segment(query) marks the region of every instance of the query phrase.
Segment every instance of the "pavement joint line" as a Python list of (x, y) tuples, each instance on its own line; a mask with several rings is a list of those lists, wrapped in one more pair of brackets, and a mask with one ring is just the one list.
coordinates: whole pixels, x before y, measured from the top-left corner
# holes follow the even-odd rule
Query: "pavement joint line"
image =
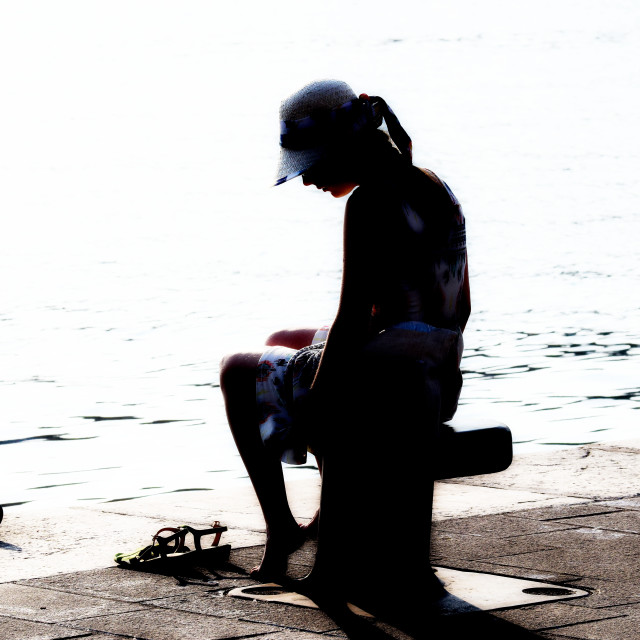
[[(220, 640), (241, 640), (245, 638), (251, 638), (259, 636), (268, 636), (273, 633), (277, 633), (278, 629), (282, 629), (287, 627), (279, 627), (272, 632), (260, 632), (235, 636), (230, 636)], [(250, 621), (242, 618), (238, 618), (237, 621), (247, 622), (251, 622), (255, 625), (255, 621)], [(323, 635), (313, 631), (301, 630), (303, 631), (320, 636)], [(262, 622), (259, 624), (269, 625), (277, 627), (277, 626), (272, 623), (266, 622)], [(139, 638), (136, 635), (135, 640), (145, 640), (147, 639)]]
[[(0, 613), (0, 618), (3, 618), (28, 622), (34, 622), (34, 620), (10, 614)], [(60, 624), (60, 623), (48, 621), (36, 621), (42, 624), (46, 624), (53, 625)]]
[(238, 621), (251, 623), (256, 624), (262, 624), (274, 627), (278, 630), (282, 630), (283, 629), (293, 631), (299, 631), (309, 633), (313, 633), (319, 635), (324, 635), (325, 633), (338, 631), (341, 628), (337, 627), (328, 630), (324, 632), (317, 632), (301, 627), (297, 627), (280, 624), (274, 622), (264, 621), (257, 620), (249, 618), (238, 618)]
[[(85, 638), (90, 637), (94, 634), (92, 632), (88, 632), (80, 635), (75, 635), (56, 638), (55, 640), (75, 640), (79, 638)], [(62, 625), (57, 625), (64, 629), (65, 627)]]
[[(524, 533), (520, 533), (512, 535), (503, 535), (496, 539), (504, 540), (505, 539), (511, 539), (529, 537), (549, 535), (550, 531), (533, 531), (535, 532)], [(579, 528), (587, 528), (585, 527), (580, 527), (576, 526), (574, 527), (569, 527), (565, 529), (558, 529), (557, 532), (568, 531), (575, 530)], [(487, 538), (486, 534), (482, 533), (477, 534), (470, 534), (483, 539)]]
[[(0, 618), (24, 622), (35, 623), (43, 625), (48, 625), (52, 627), (59, 627), (65, 629), (72, 629), (74, 628), (69, 626), (69, 623), (75, 623), (76, 619), (62, 621), (36, 620), (14, 615), (0, 614)], [(93, 633), (90, 629), (87, 634), (80, 636), (76, 635), (72, 636), (67, 636), (66, 638), (76, 638), (89, 636)], [(58, 640), (65, 640), (65, 638), (55, 638)]]
[[(18, 586), (29, 588), (46, 590), (58, 593), (63, 593), (69, 595), (81, 596), (110, 601), (133, 604), (137, 602), (147, 602), (153, 600), (159, 600), (166, 596), (140, 601), (131, 601), (126, 599), (122, 599), (114, 596), (104, 595), (96, 595), (95, 593), (87, 592), (80, 592), (76, 590), (70, 590), (58, 587), (46, 585), (21, 584), (21, 581), (14, 581), (2, 584), (14, 584)], [(39, 580), (37, 578), (30, 580)]]
[[(624, 607), (636, 605), (640, 604), (640, 600), (635, 602), (626, 602), (618, 604), (600, 605), (595, 605), (591, 604), (589, 608), (596, 610), (600, 610), (613, 609), (619, 607)], [(570, 606), (585, 606), (571, 603), (566, 603)], [(589, 590), (584, 587), (579, 587), (584, 590)], [(615, 617), (620, 617), (619, 615)]]
[[(140, 611), (144, 611), (147, 607), (143, 606), (137, 606), (139, 607), (116, 612), (118, 613), (108, 613), (71, 618), (57, 621), (52, 623), (64, 626), (65, 625), (74, 624), (89, 620), (97, 619), (117, 615), (121, 615)], [(30, 620), (33, 622), (42, 622), (39, 620)], [(135, 603), (139, 605), (144, 603)], [(127, 603), (124, 601), (118, 601), (121, 602)], [(133, 605), (134, 603), (128, 603)]]
[(558, 625), (550, 627), (536, 628), (535, 630), (536, 632), (545, 631), (549, 631), (559, 629), (563, 629), (579, 625), (586, 624), (594, 623), (623, 618), (629, 617), (627, 613), (623, 615), (613, 616), (602, 618), (596, 618), (592, 620), (587, 620), (579, 622), (568, 623), (563, 625)]
[[(116, 613), (109, 613), (72, 619), (59, 622), (47, 622), (45, 623), (73, 629), (73, 625), (77, 625), (84, 629), (81, 623), (102, 618), (106, 618), (140, 612), (152, 612), (154, 605), (151, 605)], [(146, 640), (142, 637), (137, 635), (132, 636), (128, 634), (119, 634), (109, 631), (94, 630), (87, 628), (88, 634), (99, 633), (103, 635), (117, 635), (126, 638), (135, 638), (135, 640)], [(211, 614), (195, 611), (188, 611), (187, 613), (204, 618), (213, 618), (221, 620), (232, 620), (229, 616)], [(258, 621), (241, 618), (232, 618), (235, 620), (289, 629), (289, 627), (284, 627), (271, 622)], [(226, 638), (223, 640), (232, 640), (257, 636), (264, 635), (264, 632)], [(24, 620), (30, 622), (35, 622), (32, 620), (20, 618), (14, 618), (20, 620)], [(290, 628), (293, 630), (300, 631), (308, 631), (305, 629)], [(171, 611), (183, 611), (180, 609), (165, 609)], [(61, 638), (55, 640), (65, 640)]]
[(489, 563), (494, 559), (506, 558), (513, 557), (518, 557), (524, 555), (536, 553), (540, 553), (548, 551), (554, 551), (562, 547), (549, 547), (547, 548), (538, 549), (531, 551), (524, 551), (516, 553), (511, 553), (500, 555), (487, 556), (477, 557), (467, 557), (463, 558), (463, 559)]
[[(596, 526), (583, 523), (578, 523), (573, 526), (563, 529), (559, 529), (558, 533), (565, 531), (576, 531), (582, 529), (590, 529), (594, 531), (605, 531), (617, 533), (621, 533), (631, 535), (640, 535), (640, 531), (635, 531), (624, 529), (600, 526)], [(501, 539), (507, 539), (523, 537), (531, 537), (541, 535), (548, 535), (549, 531), (535, 531), (537, 532), (515, 534), (510, 536), (502, 536)], [(585, 518), (604, 514), (590, 514), (583, 516), (576, 516), (576, 518), (581, 517), (585, 517)], [(480, 537), (485, 537), (481, 534), (471, 534)]]
[[(140, 602), (136, 603), (128, 603), (138, 605), (137, 608), (128, 609), (114, 613), (106, 613), (86, 616), (65, 620), (60, 624), (78, 623), (85, 621), (118, 615), (117, 616), (148, 610), (150, 605), (146, 605), (145, 602)], [(126, 603), (126, 601), (118, 601), (121, 602)]]
[(543, 519), (539, 521), (544, 522), (550, 522), (563, 520), (567, 520), (579, 518), (584, 518), (617, 513), (632, 512), (636, 510), (628, 509), (613, 509), (607, 511), (591, 513), (587, 514), (575, 515), (562, 516)]
[[(92, 636), (102, 637), (100, 636), (111, 637), (111, 636), (133, 640), (154, 640), (137, 635), (126, 634), (110, 631), (93, 630), (87, 629), (87, 633), (80, 636), (70, 636), (66, 639), (54, 639), (57, 640), (74, 640), (75, 638), (94, 637)], [(79, 631), (82, 629), (76, 629)]]
[[(473, 558), (472, 561), (484, 562), (488, 564), (494, 565), (498, 567), (507, 567), (511, 569), (515, 569), (523, 571), (540, 571), (540, 569), (536, 567), (515, 565), (494, 562), (493, 559), (487, 559), (481, 560)], [(587, 580), (591, 579), (596, 580), (604, 580), (598, 577), (592, 576), (583, 576), (576, 579), (581, 580)], [(511, 556), (500, 556), (500, 558), (510, 557), (514, 557), (527, 554), (514, 554)], [(580, 588), (586, 590), (586, 588), (581, 586)], [(526, 552), (529, 553), (536, 553), (535, 551), (533, 552)], [(555, 581), (550, 580), (550, 583)], [(528, 579), (527, 577), (522, 579)], [(559, 581), (558, 584), (562, 584)], [(508, 575), (505, 577), (509, 577)]]

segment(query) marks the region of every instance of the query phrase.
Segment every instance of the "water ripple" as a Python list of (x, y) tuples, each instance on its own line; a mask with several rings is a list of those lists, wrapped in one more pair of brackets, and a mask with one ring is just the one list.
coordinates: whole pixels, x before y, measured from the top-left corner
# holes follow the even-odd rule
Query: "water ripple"
[(65, 437), (65, 435), (53, 434), (48, 435), (34, 436), (0, 441), (0, 445), (4, 445), (13, 444), (36, 440), (51, 441), (69, 441), (88, 440), (96, 438), (98, 436), (70, 437)]

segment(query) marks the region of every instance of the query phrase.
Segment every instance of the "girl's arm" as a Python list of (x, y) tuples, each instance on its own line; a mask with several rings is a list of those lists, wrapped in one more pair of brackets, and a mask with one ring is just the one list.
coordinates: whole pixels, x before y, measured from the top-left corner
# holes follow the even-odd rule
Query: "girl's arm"
[(360, 189), (348, 200), (345, 212), (342, 286), (338, 312), (330, 330), (317, 373), (311, 388), (317, 393), (326, 393), (341, 386), (354, 372), (349, 370), (350, 355), (359, 351), (369, 338), (373, 298), (374, 264), (376, 260), (376, 249), (372, 231), (373, 215), (365, 203)]
[(459, 320), (461, 331), (464, 331), (467, 322), (470, 315), (471, 307), (469, 276), (468, 265), (468, 257), (465, 256), (466, 260), (464, 278), (464, 282), (460, 301), (459, 302), (460, 308), (457, 315)]

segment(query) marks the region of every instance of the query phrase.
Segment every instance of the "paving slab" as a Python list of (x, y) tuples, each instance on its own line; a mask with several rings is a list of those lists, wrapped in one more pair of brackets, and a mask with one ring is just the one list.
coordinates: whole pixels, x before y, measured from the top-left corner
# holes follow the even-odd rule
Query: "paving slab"
[[(578, 504), (588, 502), (587, 498), (562, 495), (540, 491), (536, 492), (501, 486), (493, 476), (477, 476), (473, 478), (457, 479), (435, 483), (433, 507), (433, 520), (437, 521), (451, 518), (468, 517), (520, 510), (526, 510), (536, 507), (546, 507), (556, 505)], [(477, 485), (471, 484), (476, 481)]]
[(191, 585), (187, 583), (179, 583), (174, 577), (124, 569), (119, 567), (109, 567), (109, 568), (55, 575), (50, 577), (24, 580), (15, 584), (25, 586), (35, 586), (68, 593), (93, 596), (126, 602), (135, 603), (154, 598), (159, 598), (175, 595), (177, 589), (185, 593), (199, 592), (203, 587), (199, 585)]
[(504, 489), (511, 489), (593, 500), (632, 496), (637, 493), (637, 479), (640, 475), (640, 440), (626, 443), (596, 444), (555, 450), (515, 457), (512, 465), (501, 473), (456, 480), (466, 485), (483, 486), (498, 486)]
[(98, 631), (148, 640), (192, 640), (196, 639), (219, 640), (264, 634), (277, 630), (273, 625), (249, 622), (176, 610), (161, 609), (156, 607), (146, 607), (145, 609), (124, 613), (96, 617), (68, 623), (70, 627), (87, 631)]
[(547, 638), (565, 638), (581, 640), (637, 640), (640, 636), (640, 616), (637, 610), (626, 609), (624, 613), (620, 612), (617, 617), (601, 620), (576, 624), (544, 632)]
[[(125, 516), (121, 514), (103, 511), (97, 508), (67, 507), (66, 508), (34, 510), (6, 509), (0, 532), (3, 545), (0, 549), (0, 582), (12, 580), (49, 576), (56, 573), (65, 573), (105, 567), (114, 564), (113, 558), (116, 552), (131, 551), (151, 543), (153, 534), (165, 526), (176, 526), (185, 522), (166, 515), (153, 518), (145, 516)], [(263, 533), (235, 528), (224, 535), (223, 541), (239, 546), (260, 544), (264, 539)], [(189, 517), (186, 522), (197, 527), (209, 527), (211, 522)], [(166, 513), (172, 513), (172, 504), (165, 503)]]
[(82, 631), (56, 625), (0, 616), (0, 637), (3, 640), (64, 640), (77, 637), (86, 637), (86, 634)]
[(617, 579), (617, 575), (612, 575), (606, 580), (602, 580), (591, 578), (581, 578), (572, 582), (572, 586), (588, 589), (591, 593), (588, 599), (584, 602), (572, 601), (570, 605), (583, 606), (588, 606), (594, 609), (605, 608), (615, 609), (617, 607), (623, 607), (627, 605), (640, 605), (640, 584), (636, 576), (630, 582)]
[(625, 507), (617, 506), (618, 501), (599, 500), (597, 501), (585, 501), (578, 503), (566, 503), (539, 508), (535, 508), (507, 513), (507, 515), (517, 518), (548, 522), (558, 522), (566, 520), (570, 525), (570, 520), (574, 518), (595, 515), (614, 513), (625, 510)]
[[(0, 531), (0, 583), (15, 580), (50, 576), (54, 574), (103, 568), (114, 564), (113, 559), (116, 552), (129, 552), (151, 543), (153, 535), (162, 527), (189, 524), (198, 528), (209, 527), (215, 519), (221, 520), (230, 528), (223, 536), (223, 542), (239, 547), (262, 544), (264, 540), (264, 522), (254, 493), (250, 486), (229, 489), (214, 500), (210, 492), (199, 492), (153, 496), (122, 502), (95, 504), (84, 506), (37, 506), (27, 505), (6, 508)], [(315, 512), (319, 495), (318, 481), (305, 480), (287, 488), (297, 506), (296, 511), (302, 521), (311, 518)]]
[[(589, 527), (606, 531), (629, 533), (640, 535), (640, 510), (625, 510), (607, 513), (603, 513), (572, 518), (570, 521), (572, 527)], [(637, 542), (640, 544), (640, 537)]]
[(453, 640), (461, 640), (475, 638), (489, 638), (493, 640), (533, 640), (539, 637), (521, 626), (482, 612), (473, 612), (460, 616), (447, 616), (426, 622), (425, 627), (430, 633), (424, 637), (443, 638)]
[(640, 510), (640, 496), (636, 496), (632, 497), (629, 497), (603, 501), (602, 503), (608, 506), (621, 508), (624, 509), (629, 509)]
[(215, 611), (215, 615), (231, 619), (240, 619), (252, 622), (266, 623), (298, 630), (320, 633), (339, 630), (335, 622), (323, 612), (317, 609), (309, 609), (285, 604), (275, 605), (257, 600), (245, 600), (238, 598), (229, 597), (221, 593), (201, 593), (157, 600), (149, 603), (156, 607), (207, 614)]
[[(100, 511), (133, 517), (147, 517), (166, 520), (171, 517), (173, 526), (193, 520), (194, 523), (207, 524), (217, 519), (233, 523), (233, 530), (264, 531), (264, 523), (258, 501), (248, 480), (243, 484), (239, 484), (229, 488), (206, 492), (192, 492), (180, 494), (162, 494), (119, 503), (101, 503)], [(307, 477), (286, 483), (287, 496), (294, 516), (302, 521), (310, 519), (319, 505), (320, 489), (320, 475), (316, 477)]]
[(498, 538), (494, 537), (486, 538), (480, 535), (462, 534), (448, 532), (437, 536), (432, 540), (431, 549), (431, 555), (434, 562), (441, 558), (449, 558), (454, 559), (461, 558), (479, 560), (537, 552), (541, 552), (553, 548), (553, 544), (548, 541), (548, 536), (524, 536), (505, 538)]
[(619, 580), (626, 581), (636, 580), (640, 563), (640, 545), (637, 535), (605, 531), (600, 529), (580, 528), (551, 533), (544, 536), (551, 549), (508, 555), (493, 559), (494, 564), (523, 567), (545, 571), (554, 571), (591, 578), (610, 579), (614, 576)]
[(546, 604), (495, 612), (497, 617), (523, 626), (528, 629), (535, 631), (545, 630), (549, 631), (567, 627), (569, 625), (583, 624), (589, 622), (602, 621), (620, 617), (620, 612), (612, 612), (608, 610), (594, 610), (583, 607), (573, 607), (563, 603), (548, 603)]
[(471, 518), (463, 518), (449, 519), (435, 522), (432, 528), (432, 535), (449, 532), (463, 534), (467, 533), (484, 538), (506, 538), (543, 533), (571, 528), (579, 525), (569, 522), (547, 522), (519, 517), (515, 517), (511, 514), (496, 514), (485, 516), (478, 516)]
[(109, 613), (121, 613), (137, 608), (135, 604), (95, 597), (68, 593), (32, 586), (26, 586), (14, 584), (1, 584), (0, 589), (0, 615), (9, 616), (37, 622), (64, 622), (81, 618)]

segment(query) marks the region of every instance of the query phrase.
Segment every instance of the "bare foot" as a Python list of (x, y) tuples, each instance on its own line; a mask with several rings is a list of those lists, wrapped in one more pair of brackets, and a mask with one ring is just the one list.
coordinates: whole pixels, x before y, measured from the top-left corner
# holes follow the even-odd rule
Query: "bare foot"
[(286, 575), (288, 560), (288, 556), (294, 552), (302, 546), (309, 535), (309, 527), (313, 521), (306, 525), (297, 525), (286, 533), (280, 533), (276, 535), (267, 532), (267, 538), (264, 552), (261, 564), (253, 568), (250, 573), (251, 577), (262, 582), (281, 581)]

